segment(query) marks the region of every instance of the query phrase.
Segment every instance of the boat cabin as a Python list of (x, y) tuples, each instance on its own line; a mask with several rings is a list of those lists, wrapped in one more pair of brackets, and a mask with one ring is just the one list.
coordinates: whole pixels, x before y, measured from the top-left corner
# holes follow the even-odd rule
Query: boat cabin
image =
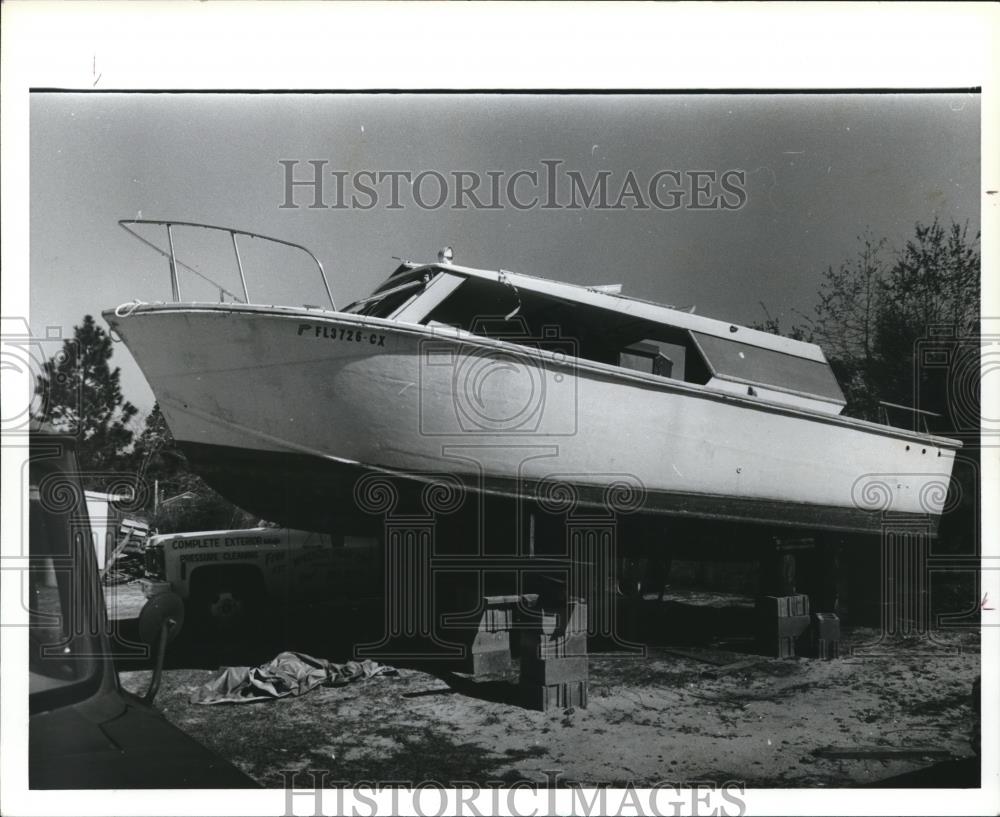
[[(331, 310), (432, 327), (447, 326), (479, 336), (559, 353), (600, 366), (624, 370), (637, 377), (678, 382), (769, 403), (840, 415), (847, 403), (828, 362), (819, 346), (693, 314), (683, 310), (621, 295), (618, 286), (585, 287), (507, 271), (482, 270), (453, 264), (450, 247), (441, 253), (437, 264), (417, 264), (405, 261), (371, 295), (337, 311), (322, 264), (305, 246), (233, 228), (184, 222), (132, 219), (118, 222), (123, 228), (169, 261), (172, 301), (181, 301), (179, 271), (188, 272), (218, 289), (220, 302), (259, 303), (251, 300), (239, 243), (260, 241), (305, 253), (317, 269)], [(229, 235), (239, 277), (239, 293), (228, 289), (176, 256), (173, 229), (192, 228)], [(167, 248), (159, 247), (134, 229), (149, 225), (166, 228)]]
[(428, 326), (449, 326), (474, 334), (530, 347), (560, 350), (582, 360), (628, 370), (641, 376), (679, 381), (758, 400), (833, 414), (841, 413), (846, 401), (827, 360), (818, 346), (621, 295), (611, 287), (584, 287), (511, 272), (479, 270), (443, 262), (423, 266), (405, 262), (369, 296), (351, 304), (342, 311)]

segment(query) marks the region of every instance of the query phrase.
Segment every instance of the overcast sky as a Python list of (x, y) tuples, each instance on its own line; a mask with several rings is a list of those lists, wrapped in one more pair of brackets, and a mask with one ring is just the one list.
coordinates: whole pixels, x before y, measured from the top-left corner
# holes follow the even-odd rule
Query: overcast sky
[[(117, 219), (138, 217), (206, 222), (237, 227), (305, 244), (323, 261), (338, 305), (365, 294), (394, 268), (393, 256), (432, 261), (440, 247), (450, 243), (460, 264), (514, 270), (577, 283), (622, 283), (627, 294), (672, 304), (696, 304), (699, 313), (746, 324), (763, 317), (759, 300), (787, 324), (814, 305), (822, 271), (855, 253), (858, 234), (867, 229), (898, 247), (911, 235), (916, 221), (957, 221), (979, 230), (980, 109), (977, 95), (662, 95), (639, 96), (33, 94), (31, 109), (31, 326), (36, 336), (57, 325), (68, 335), (81, 318), (132, 299), (159, 300), (168, 294), (166, 264), (116, 226)], [(388, 183), (377, 188), (382, 197), (374, 209), (311, 209), (311, 193), (297, 190), (298, 209), (284, 209), (284, 160), (298, 160), (297, 177), (311, 174), (308, 160), (324, 160), (326, 171), (435, 171), (449, 178), (454, 171), (544, 172), (542, 160), (558, 160), (588, 181), (607, 170), (613, 200), (630, 170), (643, 188), (658, 171), (745, 172), (746, 204), (735, 210), (638, 209), (630, 198), (625, 209), (421, 209), (404, 189), (400, 209), (388, 209)], [(117, 345), (113, 361), (122, 367), (125, 395), (146, 412), (153, 397), (123, 344)], [(289, 303), (302, 302), (304, 269), (281, 268), (266, 283), (267, 293), (295, 292)], [(436, 183), (427, 183), (424, 200), (436, 198)], [(323, 198), (334, 204), (335, 188), (329, 182)], [(518, 187), (523, 202), (532, 192), (526, 182)]]

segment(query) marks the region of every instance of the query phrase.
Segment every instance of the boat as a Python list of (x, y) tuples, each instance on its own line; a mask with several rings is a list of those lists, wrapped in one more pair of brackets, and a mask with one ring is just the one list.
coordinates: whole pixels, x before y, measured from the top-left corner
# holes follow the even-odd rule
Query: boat
[[(303, 246), (232, 228), (182, 222), (126, 220), (120, 223), (168, 260), (172, 299), (161, 303), (128, 302), (103, 313), (115, 336), (122, 338), (149, 382), (174, 438), (202, 478), (235, 503), (281, 525), (316, 530), (388, 511), (378, 491), (410, 491), (442, 509), (450, 502), (433, 493), (435, 485), (557, 509), (570, 498), (574, 509), (668, 518), (859, 533), (877, 533), (888, 517), (936, 526), (949, 495), (951, 471), (960, 442), (927, 432), (844, 416), (845, 397), (820, 346), (621, 294), (617, 285), (582, 286), (516, 272), (462, 267), (448, 247), (431, 262), (402, 261), (369, 295), (338, 309), (321, 263)], [(314, 261), (325, 302), (322, 306), (260, 303), (251, 297), (239, 242), (271, 242)], [(219, 301), (182, 300), (182, 283), (204, 272), (175, 253), (175, 232), (185, 227), (229, 234), (240, 286), (219, 289)], [(139, 230), (166, 230), (167, 244), (151, 242)]]

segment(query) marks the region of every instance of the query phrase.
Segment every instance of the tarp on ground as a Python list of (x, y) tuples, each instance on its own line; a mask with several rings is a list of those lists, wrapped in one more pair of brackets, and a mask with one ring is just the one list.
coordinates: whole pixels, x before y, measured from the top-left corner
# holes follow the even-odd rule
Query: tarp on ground
[(258, 667), (227, 667), (217, 677), (195, 690), (189, 701), (198, 704), (243, 703), (278, 699), (290, 696), (300, 696), (319, 686), (341, 686), (354, 681), (381, 675), (394, 675), (398, 672), (391, 667), (369, 660), (339, 664), (298, 652), (287, 651), (281, 653), (271, 661)]

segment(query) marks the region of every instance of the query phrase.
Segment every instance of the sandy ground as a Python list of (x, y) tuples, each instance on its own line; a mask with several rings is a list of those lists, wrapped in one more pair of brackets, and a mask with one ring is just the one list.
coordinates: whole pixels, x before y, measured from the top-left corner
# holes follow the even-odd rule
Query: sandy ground
[[(281, 786), (281, 770), (327, 769), (330, 781), (547, 781), (546, 772), (558, 771), (560, 781), (588, 784), (650, 784), (663, 781), (742, 781), (749, 787), (842, 787), (869, 784), (931, 765), (939, 756), (972, 757), (970, 692), (979, 668), (979, 637), (977, 631), (938, 633), (935, 643), (916, 639), (879, 643), (874, 630), (847, 631), (841, 660), (762, 658), (726, 645), (648, 647), (644, 658), (591, 654), (589, 708), (541, 713), (509, 703), (516, 674), (484, 680), (402, 667), (397, 676), (378, 677), (338, 688), (321, 688), (299, 698), (260, 704), (197, 706), (187, 702), (192, 690), (211, 679), (236, 654), (224, 648), (166, 670), (157, 703), (168, 719), (266, 785)], [(904, 759), (834, 759), (814, 753), (825, 747), (927, 751)], [(143, 603), (137, 584), (115, 588), (108, 601), (114, 617), (132, 618)], [(747, 599), (690, 593), (685, 602), (740, 611)], [(134, 691), (145, 690), (150, 674), (147, 670), (122, 671), (123, 685)], [(710, 678), (720, 665), (735, 665)]]
[(126, 620), (136, 618), (146, 602), (138, 580), (124, 584), (104, 586), (104, 595), (109, 617), (113, 619)]

